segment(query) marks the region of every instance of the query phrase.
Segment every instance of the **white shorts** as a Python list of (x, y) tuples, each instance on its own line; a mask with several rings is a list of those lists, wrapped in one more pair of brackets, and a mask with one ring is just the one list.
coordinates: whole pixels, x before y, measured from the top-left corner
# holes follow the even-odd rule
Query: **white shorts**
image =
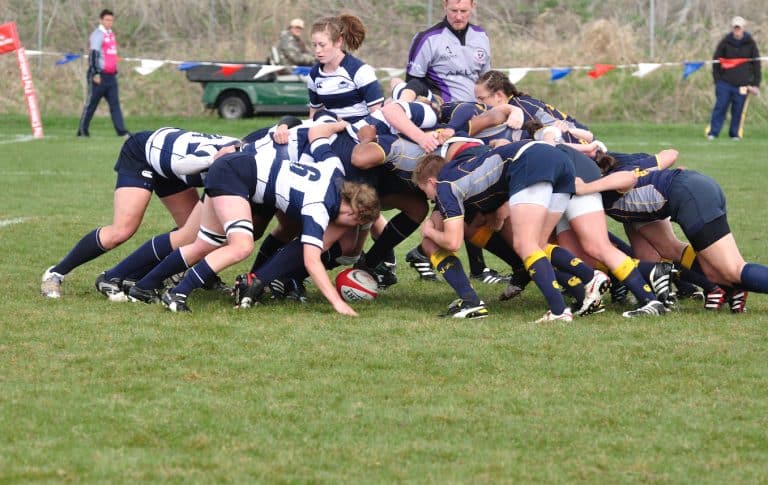
[(538, 182), (514, 194), (509, 200), (509, 205), (526, 204), (533, 204), (545, 207), (551, 212), (564, 212), (570, 199), (570, 194), (558, 193), (553, 193), (553, 187), (551, 183), (547, 182)]

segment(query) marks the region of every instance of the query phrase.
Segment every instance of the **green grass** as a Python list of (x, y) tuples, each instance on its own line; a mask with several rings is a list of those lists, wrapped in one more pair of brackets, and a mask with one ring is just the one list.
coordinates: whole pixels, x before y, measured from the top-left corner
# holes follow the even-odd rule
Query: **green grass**
[[(154, 200), (138, 233), (125, 245), (74, 271), (65, 282), (65, 297), (56, 302), (38, 297), (40, 275), (89, 230), (111, 219), (114, 162), (122, 143), (103, 116), (94, 121), (91, 139), (76, 139), (74, 118), (45, 119), (46, 139), (15, 143), (15, 136), (29, 133), (25, 117), (0, 118), (1, 172), (5, 180), (0, 195), (0, 221), (22, 220), (0, 228), (0, 482), (39, 481), (110, 482), (144, 481), (247, 482), (740, 482), (755, 483), (768, 481), (768, 337), (768, 298), (750, 294), (748, 314), (708, 313), (693, 302), (683, 302), (679, 311), (662, 319), (622, 320), (619, 307), (566, 325), (533, 325), (546, 307), (534, 288), (511, 302), (497, 302), (500, 286), (478, 287), (492, 314), (483, 321), (447, 321), (434, 317), (454, 296), (445, 284), (421, 283), (402, 259), (415, 237), (398, 247), (400, 283), (383, 293), (375, 303), (359, 305), (360, 319), (338, 317), (312, 287), (310, 305), (272, 304), (237, 312), (223, 296), (198, 291), (190, 300), (192, 315), (169, 314), (159, 306), (108, 303), (92, 288), (96, 274), (117, 262), (149, 236), (167, 229), (171, 219)], [(766, 126), (751, 126), (743, 142), (705, 142), (700, 125), (593, 125), (611, 149), (652, 152), (671, 145), (681, 150), (680, 164), (715, 176), (727, 193), (730, 223), (746, 259), (766, 262), (765, 227), (768, 186)], [(167, 124), (240, 136), (269, 121), (261, 119), (231, 123), (211, 117), (195, 119), (130, 118), (131, 129), (153, 129)], [(246, 265), (225, 272), (228, 282)]]

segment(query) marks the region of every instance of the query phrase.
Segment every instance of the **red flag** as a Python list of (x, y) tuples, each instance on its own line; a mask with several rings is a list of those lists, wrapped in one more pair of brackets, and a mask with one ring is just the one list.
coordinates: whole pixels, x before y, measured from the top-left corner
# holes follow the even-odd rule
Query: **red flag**
[(595, 64), (594, 69), (587, 74), (594, 79), (596, 79), (602, 76), (608, 72), (614, 69), (615, 67), (614, 65), (606, 64)]
[(721, 65), (723, 69), (729, 69), (734, 68), (751, 60), (748, 58), (724, 58), (720, 57), (719, 60)]
[(229, 76), (235, 73), (240, 70), (244, 67), (242, 64), (226, 64), (221, 66), (221, 68), (220, 73), (224, 76)]
[(0, 25), (0, 54), (12, 52), (19, 48), (20, 44), (15, 22), (11, 22)]

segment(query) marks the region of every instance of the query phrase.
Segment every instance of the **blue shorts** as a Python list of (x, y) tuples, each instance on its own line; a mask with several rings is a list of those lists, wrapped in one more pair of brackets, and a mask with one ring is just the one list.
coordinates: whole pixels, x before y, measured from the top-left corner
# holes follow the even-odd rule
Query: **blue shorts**
[(668, 204), (669, 212), (672, 220), (679, 224), (684, 233), (697, 251), (703, 249), (713, 242), (730, 233), (726, 218), (726, 201), (722, 189), (717, 182), (705, 175), (694, 171), (684, 170), (674, 176), (669, 186)]
[(518, 159), (511, 163), (508, 173), (509, 181), (509, 197), (531, 185), (541, 182), (550, 183), (553, 187), (553, 193), (562, 193), (571, 194), (575, 193), (574, 174), (574, 165), (565, 153), (547, 144), (539, 143), (528, 146)]
[(235, 152), (221, 157), (214, 161), (208, 171), (205, 181), (205, 193), (211, 197), (230, 195), (240, 196), (250, 201), (254, 195), (257, 183), (257, 175), (256, 164), (253, 154)]
[(124, 187), (132, 187), (141, 188), (155, 193), (162, 198), (182, 192), (191, 187), (178, 179), (168, 179), (157, 174), (147, 160), (145, 150), (146, 144), (153, 132), (149, 131), (137, 132), (127, 140), (122, 147), (114, 169), (117, 173), (116, 189)]

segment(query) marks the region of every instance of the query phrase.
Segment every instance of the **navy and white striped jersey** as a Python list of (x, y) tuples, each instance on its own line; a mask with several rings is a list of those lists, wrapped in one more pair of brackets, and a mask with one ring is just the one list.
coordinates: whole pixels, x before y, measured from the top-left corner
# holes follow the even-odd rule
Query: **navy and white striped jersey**
[(479, 76), (490, 69), (490, 43), (486, 32), (478, 26), (469, 23), (462, 41), (451, 29), (446, 19), (425, 31), (417, 33), (412, 41), (408, 56), (407, 75), (426, 79), (432, 91), (441, 96), (444, 102), (457, 101), (475, 101), (474, 85)]
[(338, 69), (328, 74), (322, 70), (322, 65), (318, 63), (311, 69), (307, 82), (309, 93), (310, 108), (317, 109), (324, 107), (341, 118), (355, 120), (368, 114), (371, 106), (382, 103), (384, 99), (383, 93), (373, 68), (354, 56), (346, 54), (342, 60)]
[[(411, 121), (415, 125), (423, 130), (428, 130), (436, 127), (438, 120), (437, 114), (431, 106), (422, 102), (407, 102), (395, 101), (400, 106)], [(348, 125), (346, 130), (353, 139), (357, 142), (359, 141), (357, 133), (363, 127), (369, 125), (376, 127), (376, 131), (378, 135), (399, 135), (400, 133), (385, 117), (381, 110), (377, 110), (361, 119)]]
[(262, 153), (257, 153), (255, 158), (257, 179), (252, 202), (274, 207), (282, 211), (288, 216), (302, 222), (301, 242), (323, 248), (323, 236), (329, 222), (338, 215), (341, 202), (340, 187), (343, 180), (343, 174), (341, 162), (331, 150), (327, 139), (319, 139), (312, 144), (312, 154), (316, 161), (321, 163), (307, 164), (277, 160)]
[(145, 145), (145, 157), (154, 172), (167, 179), (175, 179), (193, 187), (203, 187), (204, 173), (214, 161), (214, 156), (222, 147), (237, 142), (237, 138), (213, 134), (198, 133), (175, 128), (166, 127), (153, 131)]

